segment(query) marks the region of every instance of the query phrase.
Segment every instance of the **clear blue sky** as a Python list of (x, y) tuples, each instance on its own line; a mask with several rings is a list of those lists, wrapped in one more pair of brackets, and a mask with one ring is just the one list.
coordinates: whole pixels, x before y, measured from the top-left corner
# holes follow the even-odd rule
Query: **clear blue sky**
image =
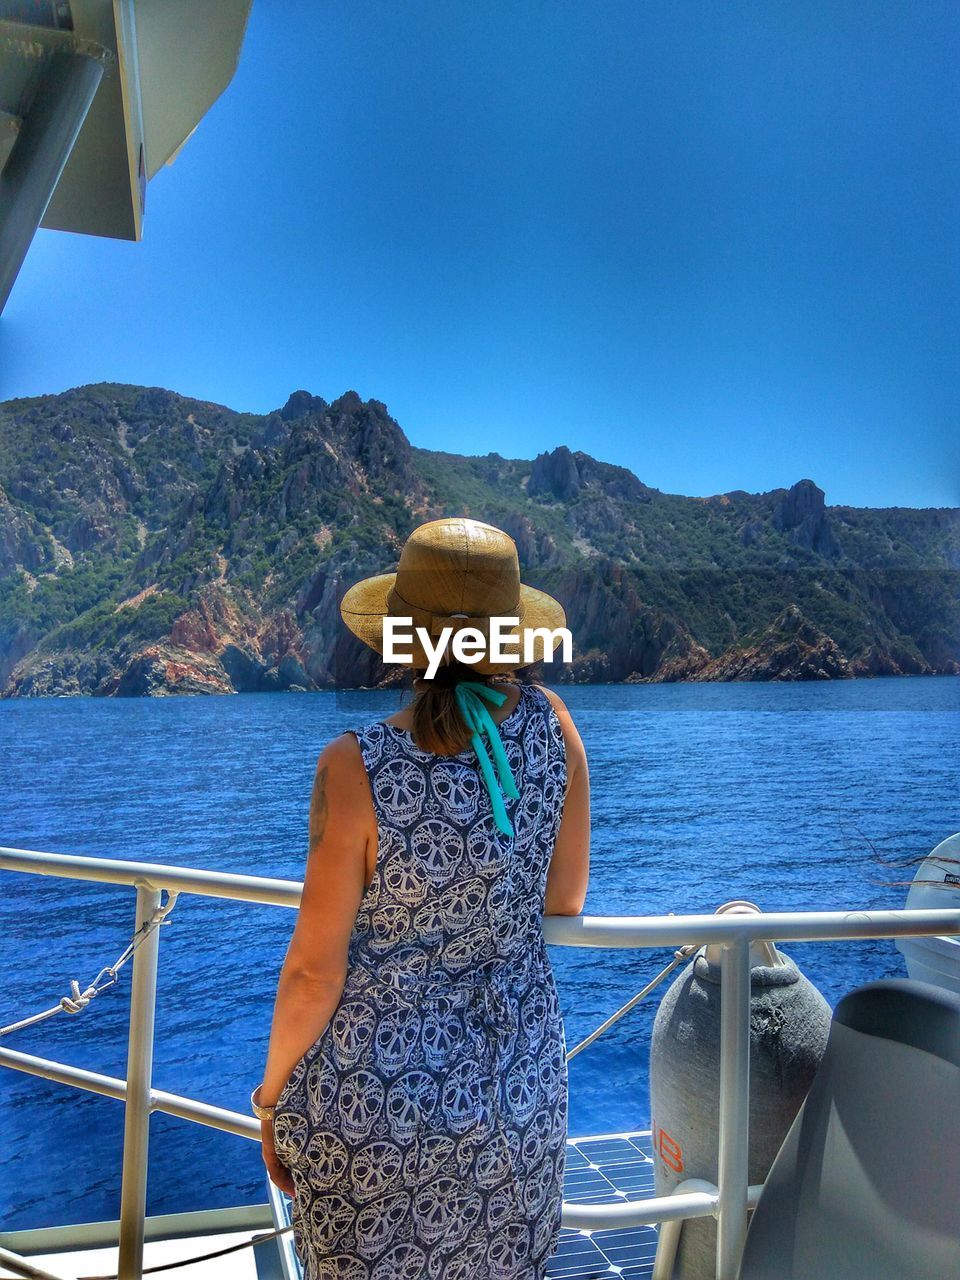
[(631, 467), (649, 485), (688, 494), (771, 489), (809, 475), (826, 490), (828, 503), (960, 506), (960, 6), (956, 0), (576, 0), (255, 0), (238, 73), (177, 159), (148, 185), (144, 240), (139, 244), (39, 231), (0, 323), (0, 395), (8, 399), (107, 379), (161, 386), (244, 410), (269, 411), (299, 387), (331, 399), (349, 388), (384, 402), (416, 445), (526, 457), (561, 443)]

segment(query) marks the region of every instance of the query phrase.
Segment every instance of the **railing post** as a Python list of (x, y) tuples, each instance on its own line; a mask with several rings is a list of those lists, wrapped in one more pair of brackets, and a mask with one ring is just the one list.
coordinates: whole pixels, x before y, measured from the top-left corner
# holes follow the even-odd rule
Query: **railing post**
[[(144, 1234), (155, 1012), (160, 928), (154, 928), (140, 945), (133, 958), (129, 1029), (120, 1222), (118, 1280), (142, 1280)], [(161, 892), (145, 886), (137, 885), (136, 928), (140, 929), (161, 905)]]
[(749, 1165), (750, 965), (749, 940), (741, 937), (724, 945), (721, 954), (720, 1103), (719, 1126), (717, 1258), (716, 1280), (735, 1280), (740, 1263), (747, 1226)]

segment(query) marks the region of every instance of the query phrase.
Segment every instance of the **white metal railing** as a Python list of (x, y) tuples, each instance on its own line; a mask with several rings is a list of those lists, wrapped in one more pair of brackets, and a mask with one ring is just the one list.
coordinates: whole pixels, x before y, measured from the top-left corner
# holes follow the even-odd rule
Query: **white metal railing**
[[(799, 912), (734, 915), (544, 917), (543, 928), (547, 943), (603, 948), (672, 948), (713, 943), (721, 946), (720, 1092), (718, 1186), (700, 1182), (671, 1196), (587, 1206), (564, 1202), (562, 1222), (568, 1228), (594, 1230), (669, 1223), (696, 1217), (717, 1217), (717, 1280), (735, 1280), (745, 1238), (748, 1210), (760, 1190), (748, 1185), (750, 1002), (750, 944), (760, 942), (828, 941), (916, 936), (960, 936), (960, 910), (861, 910), (845, 912)], [(120, 1280), (142, 1280), (149, 1116), (157, 1110), (258, 1141), (261, 1126), (254, 1118), (152, 1087), (154, 1021), (160, 930), (154, 928), (134, 955), (126, 1081), (0, 1047), (0, 1065), (126, 1102), (118, 1269)], [(155, 864), (58, 854), (0, 847), (0, 870), (130, 886), (136, 889), (136, 929), (156, 913), (164, 891), (297, 908), (303, 886), (297, 882)]]

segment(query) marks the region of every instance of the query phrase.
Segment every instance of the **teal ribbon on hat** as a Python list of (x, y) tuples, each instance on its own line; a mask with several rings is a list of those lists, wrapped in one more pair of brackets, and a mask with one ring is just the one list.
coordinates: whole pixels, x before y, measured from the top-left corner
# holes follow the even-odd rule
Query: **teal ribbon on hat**
[[(477, 756), (482, 776), (491, 801), (496, 826), (503, 835), (514, 835), (514, 830), (506, 811), (504, 796), (518, 800), (519, 795), (497, 726), (485, 704), (484, 699), (500, 707), (506, 699), (506, 694), (483, 683), (472, 681), (459, 681), (455, 687), (455, 696), (462, 718), (471, 732), (471, 744)], [(491, 749), (499, 778), (499, 785), (482, 736), (485, 735)]]

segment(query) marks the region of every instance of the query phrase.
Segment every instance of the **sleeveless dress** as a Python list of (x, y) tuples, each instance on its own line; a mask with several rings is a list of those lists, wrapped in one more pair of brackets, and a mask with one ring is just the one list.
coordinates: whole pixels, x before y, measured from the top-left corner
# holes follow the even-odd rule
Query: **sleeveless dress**
[(277, 1101), (274, 1124), (276, 1152), (295, 1180), (294, 1241), (308, 1280), (542, 1280), (559, 1241), (568, 1111), (566, 1045), (558, 994), (542, 928), (547, 872), (562, 814), (567, 776), (564, 740), (558, 718), (542, 689), (522, 684), (519, 703), (498, 727), (520, 796), (505, 802), (515, 835), (499, 833), (473, 750), (446, 757), (422, 751), (408, 732), (381, 721), (355, 731), (369, 778), (379, 830), (377, 870), (361, 904), (349, 945), (348, 972), (342, 997), (324, 1032), (297, 1063)]

